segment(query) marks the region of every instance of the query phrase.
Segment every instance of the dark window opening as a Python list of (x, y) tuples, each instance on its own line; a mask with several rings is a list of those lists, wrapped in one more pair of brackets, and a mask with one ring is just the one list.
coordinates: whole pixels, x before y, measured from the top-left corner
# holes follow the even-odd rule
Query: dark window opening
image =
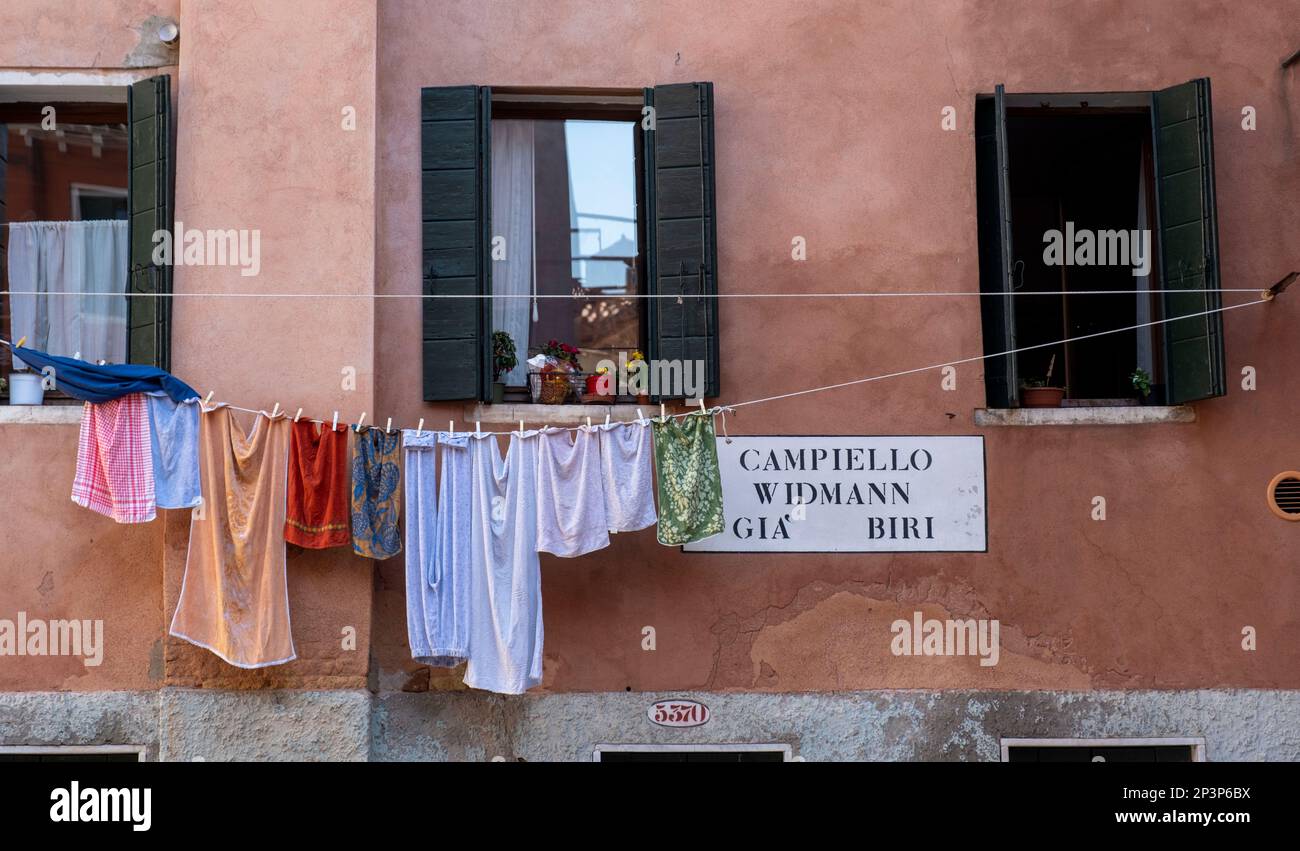
[[(1066, 113), (1048, 110), (1008, 110), (1013, 277), (1012, 285), (1020, 293), (1058, 293), (1062, 296), (1019, 296), (1014, 314), (1016, 347), (1045, 346), (1017, 355), (1018, 374), (1024, 382), (1040, 380), (1065, 389), (1065, 399), (1111, 403), (1142, 398), (1130, 378), (1138, 369), (1144, 370), (1159, 393), (1163, 385), (1156, 327), (1048, 346), (1043, 344), (1149, 322), (1157, 308), (1151, 295), (1141, 295), (1154, 278), (1155, 235), (1151, 172), (1150, 119), (1146, 112)], [(1046, 233), (1060, 234), (1058, 246), (1074, 255), (1066, 236), (1086, 232), (1099, 236), (1090, 252), (1095, 262), (1105, 247), (1106, 265), (1075, 265), (1062, 254), (1046, 259)], [(1091, 291), (1125, 291), (1134, 295), (1069, 295)], [(1136, 249), (1146, 273), (1134, 276), (1133, 258)], [(1125, 257), (1109, 257), (1117, 246)]]
[(1007, 749), (1007, 762), (1195, 762), (1194, 747), (1189, 745), (1121, 746), (1012, 746)]
[(691, 750), (641, 751), (610, 751), (601, 749), (600, 762), (635, 763), (768, 763), (786, 761), (783, 752), (770, 750), (742, 751), (711, 751)]
[(1202, 78), (1151, 93), (1006, 94), (1002, 86), (976, 100), (975, 121), (979, 263), (986, 399), (989, 408), (1062, 404), (1180, 404), (1226, 394), (1225, 366), (1209, 79)]

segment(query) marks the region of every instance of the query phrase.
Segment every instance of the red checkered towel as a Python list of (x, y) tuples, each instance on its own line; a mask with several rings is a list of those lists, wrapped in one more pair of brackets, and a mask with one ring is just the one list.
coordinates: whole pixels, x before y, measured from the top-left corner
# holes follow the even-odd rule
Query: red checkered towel
[(77, 464), (71, 498), (77, 504), (110, 517), (120, 523), (137, 523), (152, 521), (156, 515), (155, 484), (152, 461), (147, 402), (143, 394), (135, 393), (110, 402), (85, 404), (81, 424)]

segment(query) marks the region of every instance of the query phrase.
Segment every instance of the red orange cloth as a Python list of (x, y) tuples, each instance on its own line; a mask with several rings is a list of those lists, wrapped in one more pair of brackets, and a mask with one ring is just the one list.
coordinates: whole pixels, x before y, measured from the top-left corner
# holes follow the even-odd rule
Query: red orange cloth
[(332, 430), (309, 421), (292, 423), (289, 463), (287, 513), (285, 525), (286, 542), (307, 548), (320, 549), (351, 544), (348, 433), (347, 427)]

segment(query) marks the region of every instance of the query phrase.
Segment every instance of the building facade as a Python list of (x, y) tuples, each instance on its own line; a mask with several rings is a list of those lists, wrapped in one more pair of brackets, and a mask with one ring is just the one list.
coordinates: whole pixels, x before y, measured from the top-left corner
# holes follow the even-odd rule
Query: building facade
[[(1300, 26), (1291, 4), (1090, 3), (1056, 13), (1011, 3), (487, 2), (144, 0), (106, 4), (12, 0), (0, 10), (0, 91), (10, 124), (44, 101), (118, 109), (104, 124), (154, 127), (165, 139), (150, 185), (135, 160), (130, 213), (192, 228), (259, 231), (259, 266), (176, 264), (147, 284), (175, 296), (147, 320), (132, 313), (131, 354), (160, 361), (199, 391), (241, 406), (413, 426), (419, 421), (498, 430), (603, 418), (606, 410), (492, 401), (484, 350), (492, 303), (413, 298), (507, 286), (488, 208), (502, 170), (495, 145), (527, 125), (536, 157), (549, 120), (626, 122), (625, 149), (609, 182), (633, 180), (625, 216), (600, 211), (527, 229), (537, 264), (556, 232), (563, 274), (613, 292), (697, 296), (675, 315), (673, 298), (647, 299), (588, 347), (705, 361), (708, 405), (727, 406), (730, 437), (808, 437), (975, 438), (978, 545), (793, 552), (754, 543), (704, 553), (660, 546), (651, 530), (614, 536), (611, 547), (576, 559), (541, 558), (546, 640), (543, 685), (511, 698), (466, 689), (458, 671), (414, 664), (407, 644), (404, 557), (372, 562), (343, 549), (290, 551), (288, 578), (296, 661), (245, 671), (167, 633), (185, 571), (190, 512), (165, 510), (151, 524), (119, 525), (69, 502), (81, 408), (52, 398), (41, 407), (0, 406), (1, 619), (102, 621), (101, 657), (0, 655), (0, 746), (11, 749), (125, 747), (152, 759), (587, 760), (639, 752), (742, 749), (810, 760), (1038, 758), (1068, 744), (1104, 758), (1300, 759), (1300, 625), (1288, 472), (1300, 469), (1296, 428), (1299, 291), (1259, 295), (1299, 266), (1300, 122)], [(1120, 278), (1045, 260), (1044, 233), (1069, 223), (1138, 233)], [(996, 656), (897, 653), (898, 622), (997, 621)], [(574, 210), (594, 177), (578, 175), (581, 128), (565, 132), (571, 180), (545, 191), (546, 162), (532, 160), (531, 192), (567, 191)], [(708, 721), (684, 728), (653, 722), (656, 702), (704, 703)], [(1022, 407), (1021, 384), (1066, 384), (1060, 408)], [(898, 373), (892, 377), (743, 407), (738, 403)], [(146, 113), (139, 83), (159, 77), (159, 105)], [(448, 175), (468, 176), (464, 213), (446, 213), (460, 201)], [(843, 548), (843, 535), (829, 529), (806, 550)], [(678, 151), (665, 128), (688, 126), (695, 135)], [(1128, 380), (1140, 368), (1156, 387), (1145, 397)], [(920, 293), (893, 297), (813, 297), (835, 293)]]

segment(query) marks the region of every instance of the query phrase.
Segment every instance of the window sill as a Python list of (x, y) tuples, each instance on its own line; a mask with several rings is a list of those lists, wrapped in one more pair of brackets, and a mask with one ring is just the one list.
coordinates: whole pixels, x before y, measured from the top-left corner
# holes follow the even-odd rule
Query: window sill
[(588, 416), (594, 424), (603, 423), (607, 414), (614, 421), (636, 420), (638, 407), (646, 418), (658, 414), (658, 406), (627, 404), (576, 404), (556, 405), (517, 403), (465, 405), (463, 422), (470, 423), (479, 422), (485, 424), (511, 424), (517, 427), (520, 420), (531, 426), (545, 425), (574, 426), (585, 422)]
[(1183, 423), (1193, 423), (1197, 420), (1194, 408), (1188, 405), (1171, 406), (1062, 407), (1054, 408), (975, 409), (975, 425), (985, 427), (1004, 426), (1096, 426)]
[(74, 405), (47, 405), (37, 406), (15, 405), (0, 405), (0, 425), (75, 425), (80, 423), (83, 410), (81, 403)]

